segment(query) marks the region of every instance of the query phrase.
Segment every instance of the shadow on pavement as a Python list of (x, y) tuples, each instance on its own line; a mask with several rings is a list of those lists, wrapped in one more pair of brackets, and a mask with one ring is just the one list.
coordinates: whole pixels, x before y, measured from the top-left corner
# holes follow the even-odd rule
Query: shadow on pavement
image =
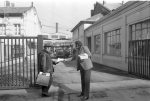
[(116, 75), (128, 77), (135, 78), (140, 78), (134, 75), (129, 74), (127, 71), (125, 71), (111, 67), (100, 64), (96, 63), (93, 63), (94, 67), (92, 70), (94, 71), (107, 73)]

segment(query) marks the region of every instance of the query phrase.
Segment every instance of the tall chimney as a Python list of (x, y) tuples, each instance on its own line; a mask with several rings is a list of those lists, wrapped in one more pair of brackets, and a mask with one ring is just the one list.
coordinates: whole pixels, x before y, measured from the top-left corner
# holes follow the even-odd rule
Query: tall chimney
[(11, 3), (11, 7), (15, 7), (15, 4), (13, 3)]
[(5, 7), (10, 7), (10, 1), (5, 1)]
[(31, 2), (31, 7), (33, 7), (33, 2)]
[(58, 23), (56, 23), (56, 33), (58, 33)]
[(122, 1), (122, 6), (124, 3), (124, 1)]
[(105, 1), (103, 0), (103, 5), (105, 5)]

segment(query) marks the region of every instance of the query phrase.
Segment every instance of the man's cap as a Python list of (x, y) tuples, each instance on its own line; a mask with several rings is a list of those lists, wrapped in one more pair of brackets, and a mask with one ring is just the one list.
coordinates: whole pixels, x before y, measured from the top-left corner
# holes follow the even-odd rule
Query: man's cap
[(51, 47), (52, 45), (52, 43), (46, 43), (45, 42), (44, 47)]
[(80, 41), (75, 41), (75, 44), (77, 44), (81, 46), (82, 46), (82, 42)]

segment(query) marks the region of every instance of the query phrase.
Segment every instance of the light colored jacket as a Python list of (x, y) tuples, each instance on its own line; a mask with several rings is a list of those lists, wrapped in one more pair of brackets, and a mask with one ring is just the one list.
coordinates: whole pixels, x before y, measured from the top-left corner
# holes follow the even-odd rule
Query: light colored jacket
[[(77, 50), (77, 66), (77, 70), (83, 70), (83, 66), (82, 68), (81, 63), (84, 61), (80, 60), (80, 58), (78, 56), (80, 54), (87, 53), (89, 58), (91, 58), (91, 53), (88, 48), (87, 46), (82, 46), (80, 50)], [(87, 67), (84, 68), (90, 68), (88, 66), (91, 66), (91, 62), (90, 64), (86, 63), (87, 65), (86, 64)]]

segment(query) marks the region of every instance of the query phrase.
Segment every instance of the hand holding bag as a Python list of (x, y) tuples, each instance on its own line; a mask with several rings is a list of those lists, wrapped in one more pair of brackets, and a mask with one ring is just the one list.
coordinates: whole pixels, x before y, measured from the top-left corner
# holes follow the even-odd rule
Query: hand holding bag
[(88, 70), (92, 68), (93, 68), (93, 64), (90, 58), (89, 58), (91, 55), (91, 54), (87, 46), (83, 46), (83, 49), (84, 53), (88, 55), (88, 58), (83, 59), (82, 58), (82, 62), (80, 63), (82, 67), (84, 70)]
[(46, 73), (40, 72), (37, 77), (36, 82), (36, 84), (43, 86), (48, 86), (49, 84), (50, 79), (51, 77), (50, 78), (51, 74), (50, 73)]
[(93, 68), (93, 64), (90, 58), (86, 59), (81, 60), (84, 61), (80, 63), (82, 67), (84, 70), (88, 70), (92, 68)]

